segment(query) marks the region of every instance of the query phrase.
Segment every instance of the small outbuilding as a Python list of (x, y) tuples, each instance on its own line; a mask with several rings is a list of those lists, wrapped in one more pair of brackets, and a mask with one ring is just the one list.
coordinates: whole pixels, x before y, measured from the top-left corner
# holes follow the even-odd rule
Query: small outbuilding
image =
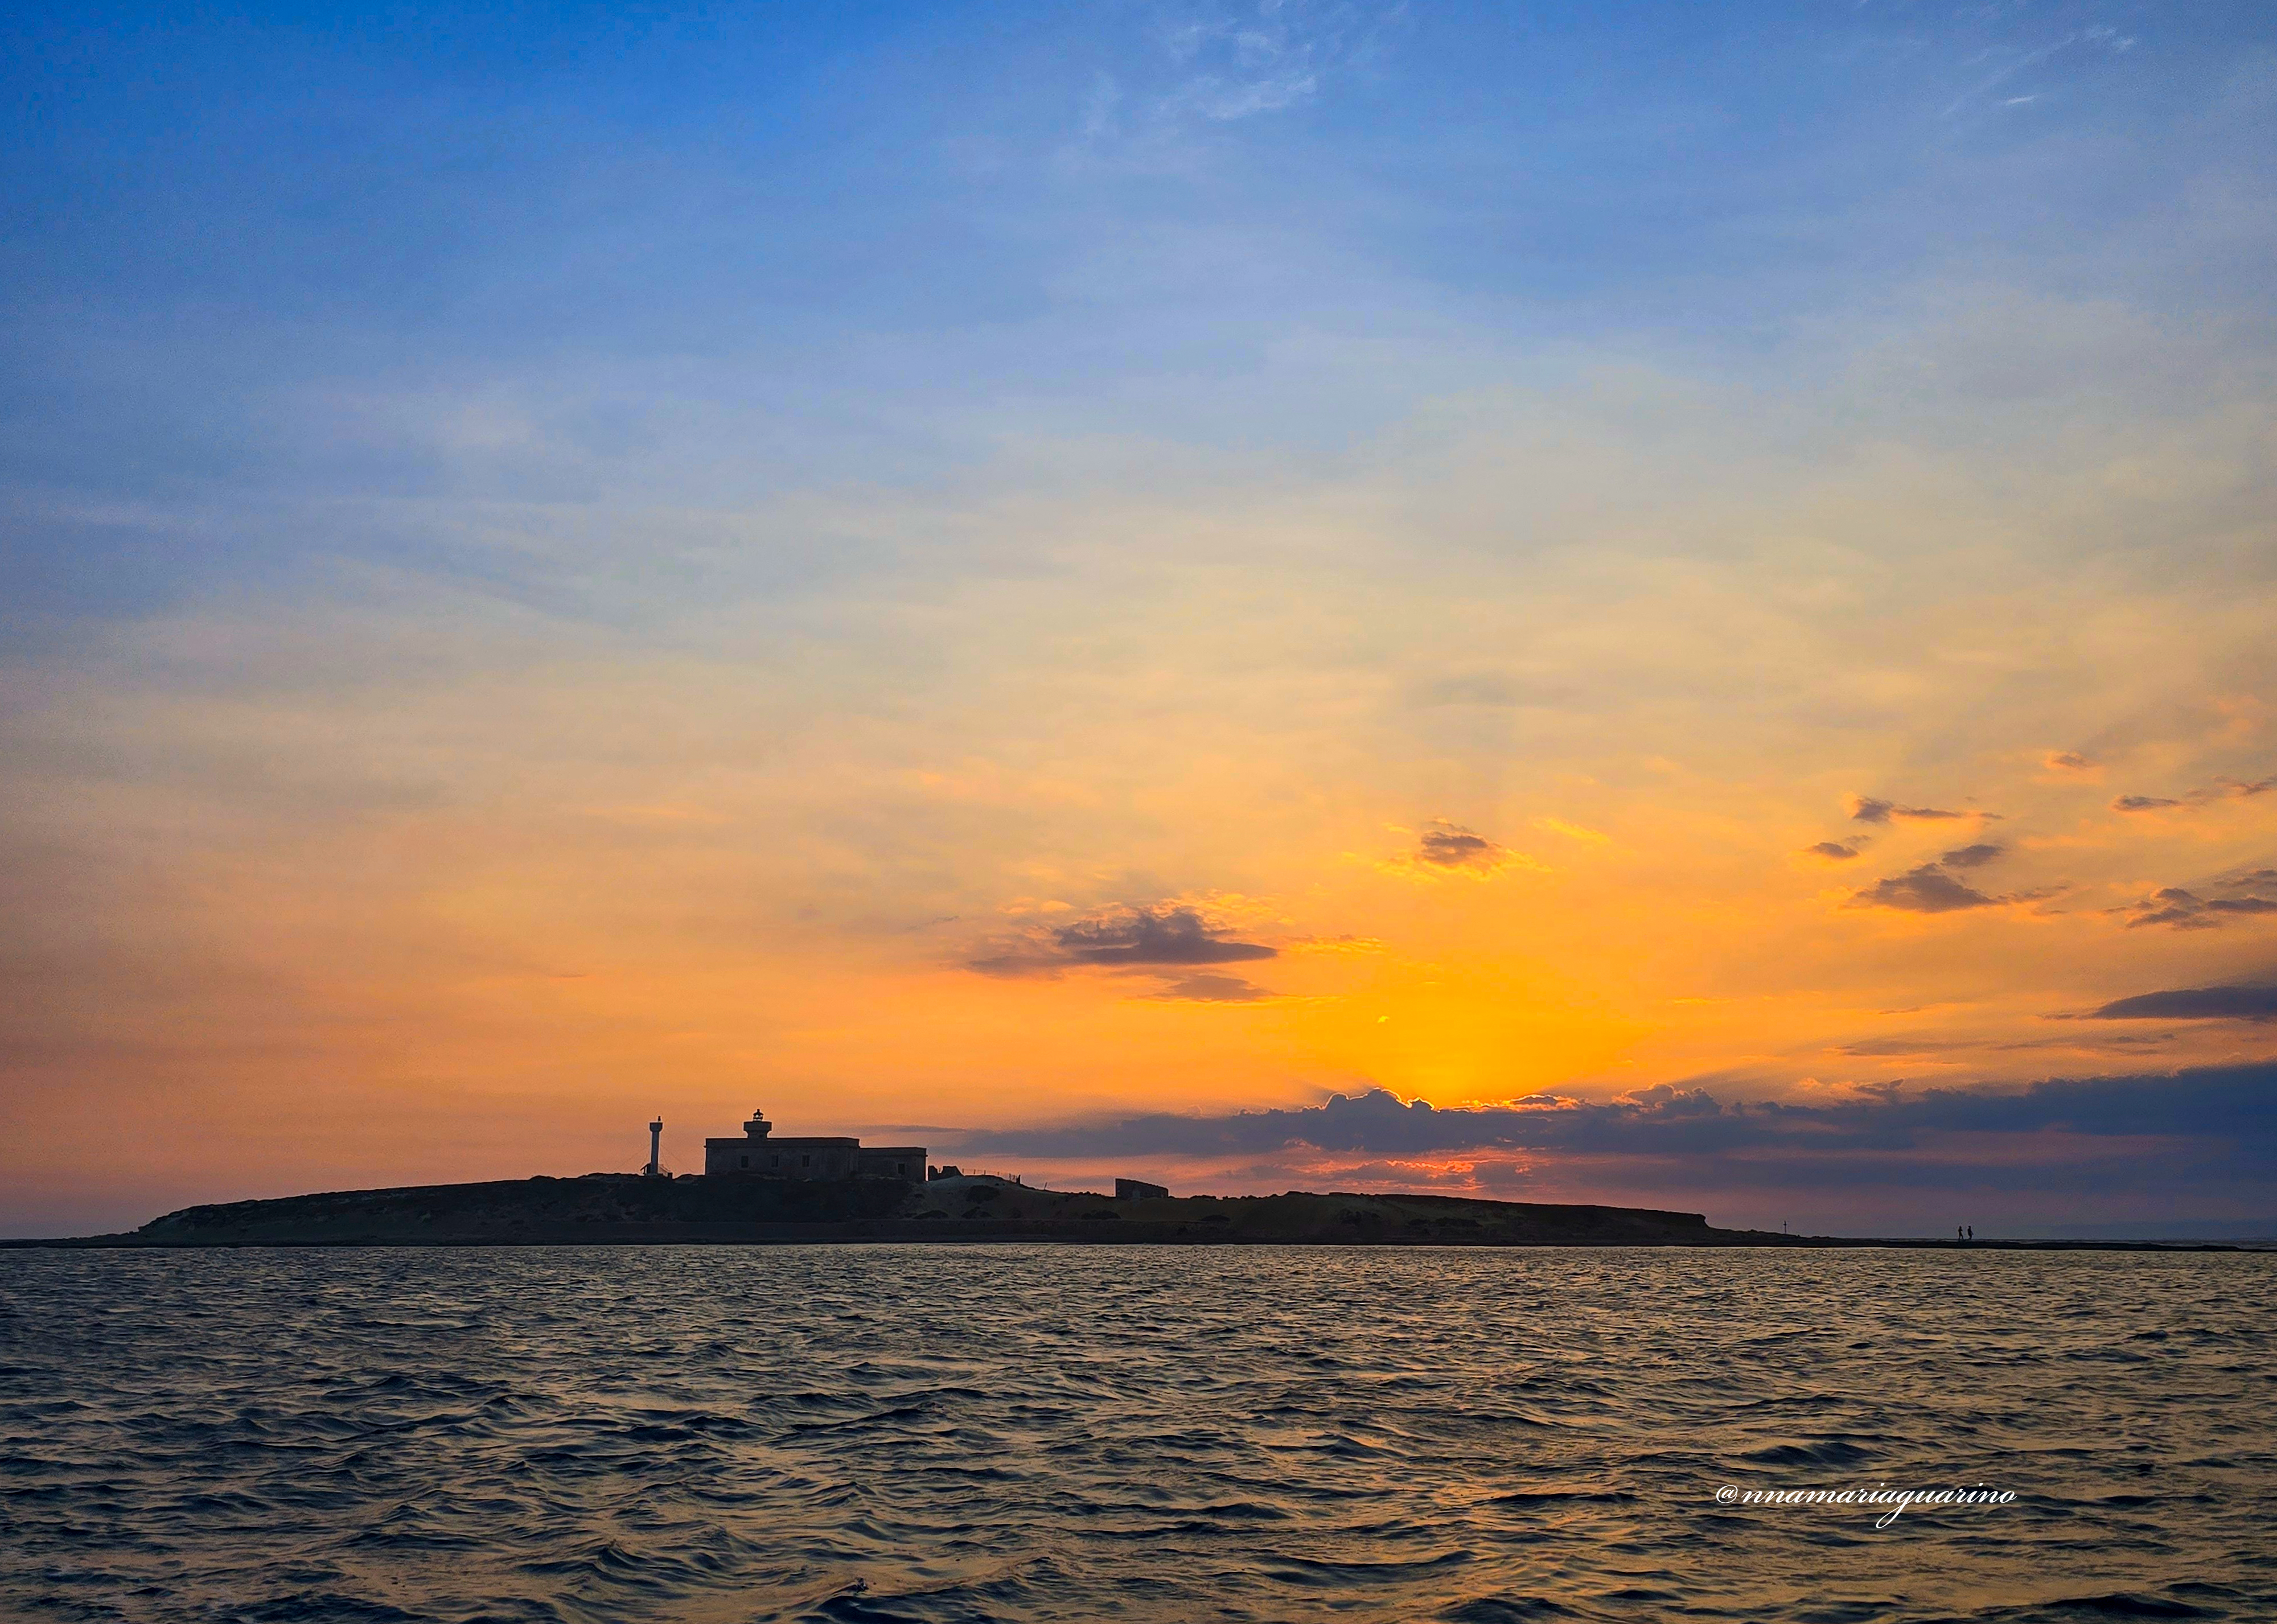
[(1138, 1180), (1118, 1178), (1115, 1182), (1115, 1200), (1131, 1200), (1169, 1197), (1169, 1192), (1166, 1186)]

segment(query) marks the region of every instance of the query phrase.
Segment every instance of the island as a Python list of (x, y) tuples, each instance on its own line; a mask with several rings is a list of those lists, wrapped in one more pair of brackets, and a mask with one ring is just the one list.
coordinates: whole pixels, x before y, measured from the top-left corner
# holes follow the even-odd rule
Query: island
[(986, 1174), (953, 1174), (913, 1184), (882, 1178), (800, 1179), (601, 1174), (329, 1193), (195, 1206), (164, 1215), (133, 1231), (48, 1244), (103, 1247), (652, 1244), (1053, 1240), (1092, 1243), (1408, 1245), (1778, 1245), (1794, 1237), (1710, 1228), (1702, 1215), (1616, 1207), (1510, 1202), (1431, 1194), (1288, 1193), (1263, 1196), (1131, 1195), (1049, 1190)]
[(1498, 1247), (1588, 1246), (1732, 1247), (1897, 1246), (2007, 1249), (2233, 1249), (2136, 1242), (1862, 1239), (1714, 1228), (1702, 1214), (1618, 1206), (1519, 1202), (1431, 1193), (1289, 1192), (1273, 1195), (1176, 1195), (1161, 1184), (1117, 1178), (1113, 1193), (1045, 1189), (1012, 1178), (929, 1163), (924, 1146), (865, 1147), (854, 1137), (779, 1137), (763, 1110), (754, 1110), (737, 1136), (706, 1138), (704, 1173), (674, 1176), (661, 1162), (662, 1117), (649, 1124), (649, 1156), (644, 1170), (349, 1191), (190, 1206), (122, 1233), (57, 1239), (0, 1241), (4, 1247), (165, 1247), (867, 1243), (1039, 1241), (1111, 1244)]
[[(123, 1233), (50, 1240), (0, 1242), (4, 1247), (125, 1248), (968, 1242), (1381, 1247), (1961, 1247), (1956, 1240), (1816, 1237), (1711, 1227), (1702, 1214), (1610, 1206), (1514, 1202), (1436, 1194), (1291, 1192), (1254, 1196), (1109, 1194), (1046, 1189), (990, 1175), (950, 1174), (914, 1185), (885, 1178), (668, 1178), (633, 1173), (520, 1179), (317, 1193), (187, 1207)], [(2134, 1242), (1986, 1240), (1968, 1243), (1968, 1250), (2231, 1250), (2227, 1247)]]

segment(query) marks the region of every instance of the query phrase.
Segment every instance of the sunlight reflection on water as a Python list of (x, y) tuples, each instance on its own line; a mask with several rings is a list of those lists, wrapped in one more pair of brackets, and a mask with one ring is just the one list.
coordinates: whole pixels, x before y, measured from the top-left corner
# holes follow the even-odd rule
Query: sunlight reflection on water
[[(2272, 1340), (2277, 1256), (2252, 1254), (1080, 1247), (988, 1247), (19, 1253), (0, 1255), (0, 1613), (30, 1620), (1445, 1620), (2277, 1618)], [(2012, 1488), (2014, 1506), (1910, 1512), (1884, 1533), (1859, 1508), (1719, 1508), (1715, 1489), (1871, 1485)]]

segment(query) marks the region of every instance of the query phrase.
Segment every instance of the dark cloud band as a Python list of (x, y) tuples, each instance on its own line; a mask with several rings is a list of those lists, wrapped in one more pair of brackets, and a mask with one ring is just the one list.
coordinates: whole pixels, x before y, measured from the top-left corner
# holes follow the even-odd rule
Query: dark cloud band
[(1606, 1103), (1542, 1094), (1501, 1105), (1440, 1109), (1380, 1090), (1332, 1098), (1318, 1106), (1194, 1117), (1160, 1112), (1065, 1127), (977, 1132), (966, 1140), (973, 1149), (1039, 1158), (1103, 1155), (1254, 1155), (1306, 1146), (1320, 1151), (1391, 1155), (1484, 1150), (1689, 1156), (1763, 1151), (1808, 1155), (1917, 1151), (1947, 1135), (2065, 1133), (2104, 1138), (2149, 1136), (2219, 1140), (2257, 1147), (2264, 1158), (2277, 1147), (2277, 1062), (2175, 1073), (2045, 1080), (2017, 1091), (1890, 1088), (1827, 1102), (1721, 1102), (1706, 1091), (1660, 1086)]
[(2254, 1021), (2277, 1021), (2277, 985), (2230, 986), (2159, 991), (2116, 1000), (2091, 1012), (2094, 1019), (2231, 1019)]

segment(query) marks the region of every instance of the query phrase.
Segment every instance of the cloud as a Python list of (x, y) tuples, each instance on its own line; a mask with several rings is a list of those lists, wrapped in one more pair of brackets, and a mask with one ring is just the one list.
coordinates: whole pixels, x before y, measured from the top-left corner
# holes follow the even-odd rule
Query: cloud
[(2090, 774), (2098, 770), (2101, 764), (2094, 759), (2082, 753), (2074, 751), (2057, 751), (2049, 753), (2044, 759), (2044, 766), (2051, 771), (2073, 774)]
[(1277, 949), (1261, 944), (1229, 940), (1192, 907), (1166, 905), (1153, 907), (1125, 907), (1054, 928), (1052, 934), (1059, 949), (1073, 962), (1095, 964), (1200, 964), (1268, 959), (1277, 956)]
[(1887, 1037), (1865, 1040), (1840, 1046), (1838, 1052), (1855, 1056), (1872, 1057), (1911, 1056), (1965, 1050), (1973, 1046), (1964, 1041)]
[[(1723, 1102), (1704, 1088), (1657, 1085), (1599, 1103), (1543, 1093), (1498, 1104), (1440, 1109), (1377, 1088), (1308, 1107), (1201, 1115), (1152, 1113), (1064, 1126), (970, 1132), (960, 1147), (1033, 1157), (1161, 1155), (1193, 1156), (1261, 1155), (1298, 1147), (1384, 1156), (1482, 1149), (1689, 1157), (1750, 1153), (1825, 1158), (1863, 1152), (1903, 1153), (1938, 1146), (1946, 1135), (2014, 1136), (2058, 1132), (2098, 1138), (2196, 1136), (2250, 1147), (2264, 1160), (2277, 1145), (2277, 1062), (2173, 1072), (2037, 1081), (2020, 1090), (1877, 1088), (1810, 1102)], [(2277, 988), (2218, 988), (2146, 997), (2232, 1001), (2206, 1013), (2254, 1020), (2277, 1017)], [(2125, 999), (2098, 1015), (2127, 1019)]]
[(1805, 849), (1808, 854), (1816, 856), (1830, 861), (1841, 862), (1854, 859), (1861, 855), (1860, 849), (1853, 845), (1825, 840)]
[(1611, 844), (1611, 837), (1603, 832), (1554, 817), (1543, 816), (1534, 820), (1535, 827), (1569, 838), (1592, 844)]
[(1385, 944), (1381, 939), (1348, 934), (1329, 937), (1306, 937), (1293, 939), (1283, 945), (1283, 952), (1352, 956), (1380, 954), (1385, 950)]
[(2207, 916), (2203, 900), (2189, 890), (2169, 887), (2154, 894), (2151, 898), (2122, 910), (2132, 915), (2127, 921), (2128, 929), (2165, 925), (2178, 929), (2215, 928), (2221, 921)]
[(2229, 986), (2154, 992), (2116, 1000), (2091, 1012), (2091, 1019), (2231, 1019), (2263, 1022), (2277, 1020), (2277, 985)]
[(1383, 871), (1419, 879), (1457, 873), (1481, 880), (1512, 868), (1537, 868), (1541, 865), (1466, 827), (1443, 819), (1433, 819), (1421, 831), (1413, 850), (1376, 865)]
[[(1019, 939), (966, 961), (968, 969), (999, 978), (1052, 977), (1074, 967), (1137, 969), (1229, 964), (1275, 958), (1280, 951), (1273, 946), (1229, 938), (1225, 927), (1211, 923), (1196, 909), (1184, 903), (1162, 903), (1112, 907), (1061, 925), (1032, 927)], [(1248, 986), (1232, 977), (1182, 977), (1176, 985), (1191, 985), (1202, 990), (1161, 995), (1243, 1002), (1245, 995), (1229, 995), (1222, 987)]]
[(1991, 816), (1987, 813), (1900, 805), (1885, 799), (1863, 797), (1853, 797), (1852, 816), (1854, 820), (1885, 825), (1893, 820), (1938, 820)]
[(1847, 905), (1854, 907), (1881, 907), (1913, 912), (1940, 913), (2000, 904), (2006, 899), (1986, 895), (1946, 873), (1936, 862), (1922, 865), (1901, 875), (1885, 879), (1854, 896)]
[(1404, 9), (1397, 5), (1373, 11), (1343, 4), (1324, 8), (1274, 3), (1255, 6), (1231, 6), (1184, 19), (1161, 34), (1161, 45), (1184, 77), (1161, 103), (1160, 113), (1172, 118), (1192, 114), (1212, 121), (1231, 122), (1299, 105), (1321, 93), (1324, 80), (1372, 54), (1385, 29), (1401, 21)]
[(2252, 798), (2277, 789), (2277, 774), (2255, 781), (2220, 780), (2214, 784), (2192, 789), (2177, 797), (2126, 794), (2110, 803), (2114, 811), (2129, 813), (2199, 806), (2223, 800)]
[(1210, 973), (1195, 973), (1177, 978), (1148, 996), (1159, 999), (1209, 1003), (1249, 1003), (1268, 1000), (1276, 995), (1238, 976)]
[(1441, 823), (1420, 835), (1416, 855), (1421, 861), (1443, 867), (1480, 866), (1491, 865), (1504, 850), (1492, 841), (1472, 831), (1450, 824)]
[(2004, 854), (2005, 848), (1996, 843), (1976, 843), (1945, 852), (1939, 859), (1939, 864), (1951, 868), (1975, 868), (1991, 862)]
[(1465, 706), (1505, 709), (1527, 706), (1542, 707), (1569, 705), (1580, 696), (1576, 689), (1523, 680), (1500, 672), (1483, 671), (1451, 675), (1423, 682), (1413, 690), (1408, 702), (1420, 708)]
[(2230, 917), (2277, 913), (2277, 900), (2251, 895), (2227, 897), (2206, 898), (2182, 888), (2165, 888), (2149, 898), (2120, 911), (2128, 913), (2127, 928), (2164, 926), (2177, 929), (2208, 929), (2220, 927)]

